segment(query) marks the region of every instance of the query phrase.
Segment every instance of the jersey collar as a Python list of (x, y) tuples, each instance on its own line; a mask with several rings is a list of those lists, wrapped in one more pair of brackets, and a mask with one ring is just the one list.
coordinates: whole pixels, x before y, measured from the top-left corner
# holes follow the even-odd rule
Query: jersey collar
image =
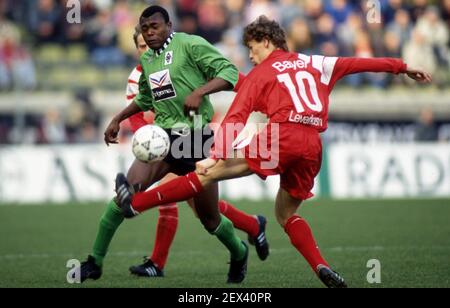
[(273, 58), (283, 54), (286, 53), (286, 52), (280, 49), (277, 49), (273, 51), (268, 57), (269, 58)]
[(167, 39), (161, 48), (155, 52), (156, 57), (157, 56), (160, 56), (168, 46), (173, 39), (173, 38), (175, 34), (175, 32), (172, 32)]

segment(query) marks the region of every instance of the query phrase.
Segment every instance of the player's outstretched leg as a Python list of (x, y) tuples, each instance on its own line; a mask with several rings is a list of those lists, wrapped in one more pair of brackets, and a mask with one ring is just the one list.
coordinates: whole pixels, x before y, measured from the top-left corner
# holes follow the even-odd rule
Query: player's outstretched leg
[(292, 197), (288, 191), (280, 188), (276, 201), (276, 216), (278, 221), (283, 228), (290, 239), (292, 244), (306, 260), (316, 274), (325, 285), (330, 288), (345, 288), (346, 285), (342, 277), (331, 269), (328, 264), (322, 256), (313, 235), (310, 227), (306, 220), (296, 214), (302, 200)]
[(267, 240), (265, 232), (267, 220), (264, 216), (260, 215), (255, 216), (249, 215), (244, 212), (239, 210), (226, 201), (222, 200), (219, 203), (219, 207), (221, 214), (228, 218), (233, 224), (235, 228), (236, 228), (247, 233), (249, 242), (252, 245), (254, 245), (258, 256), (262, 261), (266, 260), (269, 255), (269, 244)]
[(308, 223), (304, 219), (297, 215), (293, 215), (287, 222), (285, 226), (285, 230), (291, 240), (292, 245), (300, 252), (310, 265), (311, 267), (325, 285), (330, 288), (347, 288), (343, 278), (337, 273), (332, 270), (322, 256), (319, 250)]

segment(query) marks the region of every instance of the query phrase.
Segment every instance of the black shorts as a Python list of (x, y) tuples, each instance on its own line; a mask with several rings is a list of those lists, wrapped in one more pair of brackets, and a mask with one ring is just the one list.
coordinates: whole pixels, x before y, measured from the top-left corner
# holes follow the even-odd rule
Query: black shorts
[(197, 162), (209, 157), (210, 150), (214, 142), (214, 133), (208, 126), (203, 129), (195, 130), (184, 130), (184, 131), (169, 129), (165, 129), (169, 136), (171, 144), (171, 149), (169, 153), (163, 161), (169, 164), (171, 168), (170, 171), (178, 175), (183, 175), (195, 171)]

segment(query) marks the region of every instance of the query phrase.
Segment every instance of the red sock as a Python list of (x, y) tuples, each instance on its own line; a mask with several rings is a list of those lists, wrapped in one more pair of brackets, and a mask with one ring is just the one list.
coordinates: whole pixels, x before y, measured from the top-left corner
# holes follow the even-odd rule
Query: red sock
[(327, 266), (329, 266), (327, 262), (326, 262), (321, 255), (311, 231), (311, 229), (306, 221), (298, 215), (293, 215), (287, 222), (285, 226), (285, 230), (290, 238), (293, 245), (303, 256), (311, 266), (316, 273), (317, 269), (317, 266), (321, 264)]
[(150, 258), (157, 267), (162, 270), (166, 263), (169, 253), (170, 247), (172, 243), (176, 233), (178, 224), (178, 209), (177, 205), (173, 203), (159, 207), (159, 217), (157, 227), (155, 242), (153, 252), (151, 258)]
[(138, 212), (141, 213), (156, 206), (169, 204), (171, 203), (188, 200), (196, 195), (204, 189), (195, 172), (191, 172), (185, 176), (178, 177), (149, 191), (138, 193), (133, 196), (132, 205), (133, 209)]
[(245, 232), (252, 237), (256, 237), (259, 232), (259, 224), (257, 220), (254, 216), (249, 215), (239, 210), (230, 204), (223, 200), (219, 200), (219, 206), (220, 212), (231, 221), (236, 228)]

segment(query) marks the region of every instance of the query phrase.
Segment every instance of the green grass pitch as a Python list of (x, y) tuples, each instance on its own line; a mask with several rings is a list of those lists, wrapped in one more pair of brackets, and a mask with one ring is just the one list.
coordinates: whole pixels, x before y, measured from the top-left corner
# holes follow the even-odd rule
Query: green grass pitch
[[(187, 288), (192, 287), (229, 287), (225, 284), (228, 258), (226, 251), (216, 239), (205, 232), (199, 222), (185, 204), (180, 205), (179, 227), (165, 271), (167, 277), (156, 279), (136, 278), (129, 275), (128, 266), (141, 262), (141, 257), (150, 252), (154, 240), (157, 211), (153, 210), (131, 221), (125, 221), (118, 231), (105, 262), (103, 277), (99, 280), (81, 285), (71, 285), (66, 282), (66, 263), (70, 258), (85, 259), (91, 248), (97, 228), (97, 224), (105, 204), (69, 204), (61, 206), (53, 205), (31, 206), (0, 206), (0, 287), (144, 287), (148, 288), (171, 287)], [(350, 287), (450, 287), (450, 200), (337, 201), (318, 200), (305, 203), (301, 212), (310, 223), (325, 257), (335, 269), (344, 276)], [(241, 287), (323, 287), (304, 260), (291, 245), (287, 237), (275, 221), (273, 213), (273, 202), (241, 202), (236, 203), (240, 208), (252, 213), (261, 213), (269, 218), (267, 234), (271, 245), (271, 255), (266, 262), (259, 261), (253, 248), (250, 253), (248, 275)], [(366, 263), (371, 259), (378, 259), (381, 263), (381, 284), (368, 284), (366, 277), (369, 270)], [(240, 231), (238, 235), (245, 239), (245, 235)]]

